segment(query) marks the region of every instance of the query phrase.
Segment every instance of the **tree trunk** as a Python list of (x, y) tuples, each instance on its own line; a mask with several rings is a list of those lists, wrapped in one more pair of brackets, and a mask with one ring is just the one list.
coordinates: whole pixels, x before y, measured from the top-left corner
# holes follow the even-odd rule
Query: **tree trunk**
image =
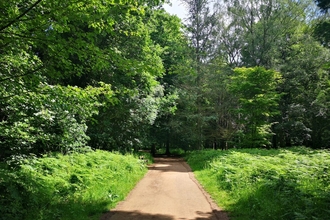
[(165, 154), (168, 156), (170, 156), (170, 132), (168, 131), (167, 135), (166, 146), (166, 150)]
[(156, 145), (154, 142), (151, 147), (151, 155), (154, 157), (156, 153)]

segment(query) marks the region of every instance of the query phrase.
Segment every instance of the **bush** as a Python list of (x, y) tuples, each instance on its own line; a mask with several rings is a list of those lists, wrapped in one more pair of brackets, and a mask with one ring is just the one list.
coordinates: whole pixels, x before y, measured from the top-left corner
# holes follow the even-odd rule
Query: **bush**
[(0, 197), (0, 219), (32, 219), (91, 219), (91, 217), (97, 219), (101, 213), (116, 205), (116, 203), (124, 198), (146, 171), (145, 164), (136, 157), (132, 155), (123, 155), (101, 151), (96, 151), (83, 154), (74, 154), (64, 156), (60, 154), (39, 159), (27, 160), (19, 169), (13, 170), (8, 169), (3, 166), (0, 170), (0, 189), (2, 193)]
[(329, 173), (330, 161), (330, 152), (326, 150), (312, 150), (305, 148), (294, 148), (290, 149), (272, 150), (249, 149), (222, 151), (204, 151), (194, 152), (187, 156), (187, 160), (196, 174), (198, 179), (213, 196), (220, 206), (231, 212), (233, 219), (253, 219), (257, 220), (270, 219), (328, 219), (330, 203), (330, 177)]

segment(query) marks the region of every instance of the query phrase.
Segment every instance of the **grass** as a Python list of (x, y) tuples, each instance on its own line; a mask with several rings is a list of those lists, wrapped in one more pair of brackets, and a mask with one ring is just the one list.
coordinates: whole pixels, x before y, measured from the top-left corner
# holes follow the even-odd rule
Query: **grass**
[(274, 150), (252, 149), (247, 149), (223, 151), (215, 151), (209, 150), (193, 152), (187, 155), (186, 160), (194, 171), (196, 177), (218, 204), (230, 213), (231, 219), (237, 220), (292, 219), (329, 219), (330, 213), (330, 151), (326, 150), (313, 150), (302, 147), (295, 147), (297, 148)]
[(0, 219), (9, 219), (13, 220), (20, 219), (30, 220), (45, 219), (50, 219), (73, 220), (71, 219), (88, 220), (99, 219), (100, 215), (114, 206), (126, 196), (139, 180), (143, 177), (147, 170), (143, 161), (139, 160), (138, 156), (128, 155), (123, 155), (101, 151), (96, 151), (83, 154), (76, 154), (63, 156), (59, 154), (51, 157), (46, 157), (32, 160), (28, 160), (18, 169), (12, 170), (2, 166), (0, 169)]

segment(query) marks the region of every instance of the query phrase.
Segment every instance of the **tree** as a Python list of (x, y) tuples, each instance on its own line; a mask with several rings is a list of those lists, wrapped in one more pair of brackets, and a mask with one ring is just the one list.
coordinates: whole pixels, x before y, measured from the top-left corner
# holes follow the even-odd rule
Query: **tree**
[(239, 122), (244, 126), (239, 145), (245, 147), (263, 147), (271, 145), (270, 138), (272, 135), (271, 127), (273, 122), (269, 119), (279, 113), (277, 109), (280, 96), (276, 90), (277, 86), (281, 79), (281, 75), (277, 72), (272, 70), (267, 70), (262, 67), (256, 67), (252, 68), (235, 68), (228, 88), (236, 95), (239, 101), (239, 104), (235, 110), (238, 115)]
[(192, 50), (191, 53), (191, 59), (195, 62), (192, 62), (193, 71), (191, 75), (195, 82), (195, 86), (194, 90), (197, 95), (195, 101), (195, 111), (187, 114), (194, 114), (190, 116), (192, 116), (197, 123), (193, 126), (197, 129), (198, 142), (196, 145), (197, 148), (203, 148), (204, 141), (203, 132), (205, 122), (203, 118), (203, 103), (202, 90), (205, 71), (205, 67), (207, 66), (207, 62), (212, 58), (215, 49), (214, 45), (215, 39), (215, 25), (216, 21), (215, 16), (216, 13), (210, 9), (210, 2), (207, 0), (183, 0), (187, 8), (189, 13), (186, 22), (187, 37), (189, 38), (191, 45)]
[[(1, 135), (0, 140), (1, 148), (7, 151), (5, 156), (35, 153), (39, 154), (54, 151), (61, 151), (65, 153), (85, 146), (89, 138), (87, 134), (87, 124), (92, 128), (91, 119), (101, 119), (95, 116), (100, 110), (109, 109), (119, 103), (126, 103), (117, 108), (125, 110), (126, 115), (122, 114), (121, 121), (128, 115), (138, 121), (134, 126), (138, 125), (141, 120), (154, 120), (155, 106), (157, 102), (152, 100), (157, 92), (158, 84), (156, 78), (161, 76), (163, 71), (159, 47), (152, 44), (146, 26), (142, 24), (145, 17), (144, 11), (147, 7), (144, 2), (127, 1), (115, 3), (111, 1), (47, 1), (24, 2), (20, 0), (1, 3), (0, 26), (0, 80), (1, 84), (0, 95)], [(151, 110), (145, 111), (145, 103), (150, 103)], [(124, 108), (128, 104), (134, 103), (131, 108)], [(151, 7), (160, 3), (156, 1), (151, 3)], [(134, 127), (130, 125), (125, 132)], [(123, 123), (122, 128), (129, 123)], [(137, 112), (139, 117), (135, 117)]]
[[(318, 95), (327, 93), (326, 85), (322, 82), (327, 81), (329, 62), (327, 49), (321, 47), (311, 36), (315, 37), (324, 47), (328, 47), (327, 26), (327, 16), (316, 13), (314, 1), (284, 1), (278, 0), (274, 1), (258, 0), (239, 0), (235, 1), (223, 1), (220, 5), (223, 12), (219, 17), (221, 21), (219, 38), (219, 54), (225, 56), (230, 67), (243, 66), (250, 67), (261, 66), (281, 72), (284, 82), (276, 89), (285, 95), (281, 96), (279, 109), (282, 113), (269, 119), (275, 123), (272, 127), (272, 132), (276, 133), (274, 137), (274, 145), (286, 146), (296, 144), (303, 144), (311, 146), (321, 145), (327, 146), (325, 135), (327, 129), (323, 126), (324, 118), (326, 114), (324, 110), (327, 105), (325, 99), (323, 104), (319, 102)], [(316, 112), (322, 112), (322, 117)]]
[(268, 68), (276, 68), (276, 61), (281, 54), (278, 53), (278, 49), (290, 36), (292, 32), (299, 24), (303, 20), (305, 15), (304, 11), (308, 4), (308, 1), (300, 1), (298, 5), (296, 1), (268, 0), (237, 0), (233, 1), (224, 1), (217, 5), (221, 14), (219, 18), (221, 22), (218, 39), (221, 41), (218, 44), (220, 49), (220, 53), (228, 59), (229, 65), (234, 66), (244, 66), (248, 67), (261, 66)]
[(315, 0), (315, 3), (316, 1), (318, 7), (324, 12), (327, 12), (329, 10), (330, 6), (330, 1), (328, 0)]
[(281, 146), (302, 145), (302, 144), (313, 147), (327, 146), (326, 135), (328, 131), (324, 124), (328, 123), (326, 118), (327, 112), (327, 103), (326, 99), (321, 98), (328, 90), (328, 86), (326, 82), (328, 82), (329, 68), (326, 66), (329, 61), (329, 50), (321, 46), (311, 35), (311, 30), (305, 27), (296, 32), (291, 38), (291, 40), (283, 50), (283, 60), (279, 60), (280, 70), (283, 76), (284, 83), (280, 85), (278, 89), (284, 94), (281, 99), (280, 103), (281, 115), (278, 119), (280, 123), (276, 125), (277, 140)]
[(205, 81), (206, 83), (204, 86), (205, 96), (207, 100), (208, 105), (207, 118), (207, 122), (205, 134), (210, 147), (215, 148), (227, 149), (231, 146), (229, 143), (233, 141), (234, 134), (238, 130), (240, 125), (236, 120), (236, 115), (232, 111), (232, 107), (237, 105), (237, 101), (235, 97), (229, 90), (228, 80), (232, 74), (231, 68), (227, 66), (223, 58), (219, 57), (210, 62), (208, 69), (208, 73)]
[(186, 64), (186, 60), (188, 56), (188, 43), (187, 39), (182, 32), (183, 26), (180, 19), (176, 16), (170, 15), (162, 9), (152, 11), (152, 21), (150, 22), (151, 38), (156, 44), (160, 46), (163, 50), (162, 54), (160, 55), (163, 61), (165, 73), (163, 77), (158, 80), (164, 89), (164, 96), (160, 103), (160, 110), (157, 118), (150, 130), (151, 141), (152, 141), (159, 146), (167, 148), (165, 154), (169, 155), (171, 147), (177, 146), (176, 136), (174, 130), (171, 126), (171, 122), (176, 113), (178, 97), (178, 90), (175, 85), (175, 80), (180, 74), (184, 74), (181, 71)]
[(320, 9), (322, 13), (319, 17), (314, 26), (313, 35), (317, 40), (321, 42), (321, 44), (325, 46), (326, 47), (330, 48), (330, 23), (328, 11), (330, 7), (330, 1), (328, 0), (315, 0), (315, 1)]
[(313, 36), (324, 46), (330, 48), (330, 20), (328, 19), (323, 19), (321, 20), (315, 24), (313, 32)]
[(119, 33), (115, 35), (105, 33), (100, 39), (99, 46), (116, 50), (116, 59), (111, 60), (111, 68), (97, 72), (97, 75), (89, 78), (92, 82), (96, 80), (100, 80), (110, 84), (116, 89), (114, 96), (116, 100), (103, 108), (101, 113), (93, 119), (98, 123), (90, 123), (88, 133), (91, 137), (90, 143), (93, 147), (111, 150), (130, 151), (132, 148), (136, 150), (144, 146), (149, 145), (149, 139), (148, 132), (149, 128), (154, 122), (160, 110), (160, 103), (164, 92), (164, 88), (159, 82), (164, 73), (164, 67), (160, 55), (163, 54), (163, 48), (153, 42), (151, 34), (153, 30), (152, 23), (153, 15), (149, 14), (153, 11), (146, 8), (146, 14), (139, 14), (133, 13), (126, 15), (130, 22), (123, 20), (119, 20), (118, 28)]

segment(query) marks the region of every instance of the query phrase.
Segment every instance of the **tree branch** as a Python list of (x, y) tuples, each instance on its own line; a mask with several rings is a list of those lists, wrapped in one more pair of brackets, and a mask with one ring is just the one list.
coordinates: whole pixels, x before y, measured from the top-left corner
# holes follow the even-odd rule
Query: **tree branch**
[(45, 67), (46, 66), (42, 65), (41, 66), (33, 70), (20, 75), (14, 75), (0, 79), (0, 82), (3, 82), (9, 80), (13, 78), (17, 78), (25, 76), (32, 74), (33, 74), (38, 71)]
[(0, 30), (1, 31), (2, 31), (12, 25), (16, 22), (18, 21), (35, 7), (43, 0), (38, 0), (33, 4), (25, 11), (20, 15), (6, 25), (1, 27)]

